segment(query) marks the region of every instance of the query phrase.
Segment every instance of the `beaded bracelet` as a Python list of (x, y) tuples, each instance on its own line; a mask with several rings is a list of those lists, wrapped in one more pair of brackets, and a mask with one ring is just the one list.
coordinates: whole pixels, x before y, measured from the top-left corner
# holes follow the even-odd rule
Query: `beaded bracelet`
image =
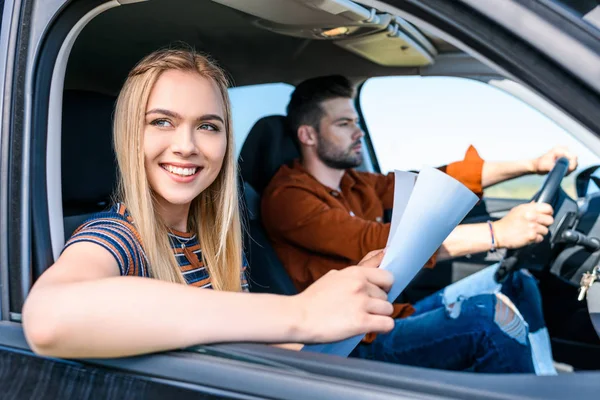
[(496, 242), (493, 228), (492, 221), (488, 220), (487, 223), (489, 227), (491, 236), (491, 247), (490, 251), (491, 253), (495, 253), (497, 249), (496, 246)]

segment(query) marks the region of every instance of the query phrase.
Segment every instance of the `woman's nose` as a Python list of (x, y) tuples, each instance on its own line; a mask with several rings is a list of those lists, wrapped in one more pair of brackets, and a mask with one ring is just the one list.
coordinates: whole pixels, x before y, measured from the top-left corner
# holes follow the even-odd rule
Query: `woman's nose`
[(172, 151), (177, 154), (183, 157), (189, 156), (195, 153), (196, 147), (193, 130), (185, 127), (180, 127), (173, 137), (172, 147)]

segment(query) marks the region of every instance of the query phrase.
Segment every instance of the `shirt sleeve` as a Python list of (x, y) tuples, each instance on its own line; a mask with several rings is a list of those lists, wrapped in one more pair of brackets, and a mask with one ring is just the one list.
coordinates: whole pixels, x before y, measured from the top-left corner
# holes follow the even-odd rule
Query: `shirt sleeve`
[[(484, 161), (479, 155), (475, 147), (471, 145), (468, 149), (463, 160), (451, 163), (438, 168), (443, 172), (451, 176), (459, 181), (481, 198), (483, 194), (482, 181), (482, 172)], [(395, 180), (394, 173), (391, 172), (386, 175), (381, 174), (361, 173), (362, 178), (368, 180), (382, 203), (384, 209), (393, 209), (393, 204)]]
[(147, 271), (145, 257), (140, 243), (127, 221), (121, 220), (118, 218), (99, 218), (87, 222), (79, 227), (65, 245), (65, 249), (73, 244), (83, 242), (90, 242), (98, 245), (105, 249), (113, 256), (117, 263), (122, 276), (129, 275), (145, 276), (145, 271)]
[(292, 244), (308, 250), (330, 256), (341, 257), (354, 261), (359, 261), (370, 251), (385, 247), (390, 229), (390, 225), (366, 220), (352, 216), (346, 211), (340, 208), (331, 207), (308, 190), (301, 187), (289, 186), (275, 191), (263, 198), (262, 207), (262, 216), (264, 225), (271, 237), (277, 237)]
[(476, 149), (471, 145), (468, 149), (463, 160), (451, 163), (445, 166), (438, 168), (442, 171), (456, 179), (466, 186), (481, 198), (483, 194), (482, 179), (482, 172), (484, 161), (479, 155)]

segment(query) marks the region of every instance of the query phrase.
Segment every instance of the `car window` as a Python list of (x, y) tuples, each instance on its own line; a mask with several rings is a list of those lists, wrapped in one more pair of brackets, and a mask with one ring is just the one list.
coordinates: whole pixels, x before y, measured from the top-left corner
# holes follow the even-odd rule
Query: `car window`
[(554, 2), (560, 5), (578, 17), (582, 19), (600, 31), (600, 0), (556, 0)]
[(233, 124), (236, 146), (236, 158), (239, 153), (246, 138), (250, 130), (256, 121), (265, 116), (276, 114), (283, 115), (287, 114), (285, 110), (294, 87), (288, 84), (282, 83), (275, 83), (273, 84), (263, 84), (233, 88), (229, 90), (229, 95), (231, 100)]
[[(425, 166), (438, 166), (462, 159), (469, 145), (474, 145), (483, 159), (493, 161), (525, 160), (537, 157), (556, 145), (565, 145), (579, 156), (579, 170), (599, 162), (599, 158), (567, 132), (544, 115), (520, 100), (495, 87), (471, 79), (450, 77), (386, 77), (369, 79), (364, 85), (360, 94), (360, 105), (382, 173), (396, 169), (405, 170), (417, 170)], [(521, 199), (531, 198), (543, 182), (543, 176), (527, 175), (487, 188), (485, 192), (486, 197)], [(571, 196), (575, 196), (574, 179), (577, 171), (563, 180), (563, 187)]]

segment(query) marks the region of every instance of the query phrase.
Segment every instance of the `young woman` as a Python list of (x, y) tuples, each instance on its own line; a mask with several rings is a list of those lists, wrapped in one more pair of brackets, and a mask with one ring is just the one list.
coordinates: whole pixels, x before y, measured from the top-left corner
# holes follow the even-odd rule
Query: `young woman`
[(288, 342), (329, 342), (368, 332), (387, 332), (393, 328), (392, 305), (385, 299), (392, 282), (391, 273), (376, 268), (383, 257), (381, 252), (369, 255), (356, 267), (327, 275), (299, 295), (289, 297), (272, 295), (243, 293), (247, 288), (244, 274), (231, 116), (226, 79), (222, 71), (205, 57), (188, 50), (163, 50), (147, 56), (130, 73), (117, 101), (114, 119), (114, 143), (120, 174), (118, 201), (109, 211), (97, 214), (83, 224), (68, 241), (62, 254), (34, 285), (23, 309), (24, 330), (31, 347), (40, 354), (62, 357), (117, 357), (179, 348), (202, 343), (240, 341), (281, 343)]

